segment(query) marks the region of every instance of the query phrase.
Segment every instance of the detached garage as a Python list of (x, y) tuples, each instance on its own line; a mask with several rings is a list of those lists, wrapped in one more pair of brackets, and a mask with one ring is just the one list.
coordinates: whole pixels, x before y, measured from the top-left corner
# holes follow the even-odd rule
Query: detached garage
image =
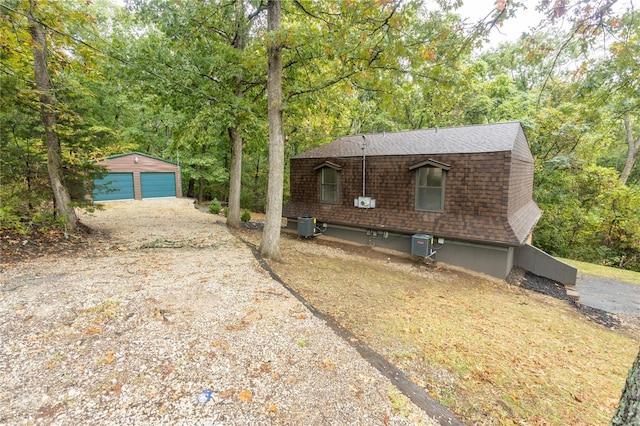
[(109, 172), (103, 178), (95, 180), (92, 195), (94, 201), (120, 200), (167, 197), (181, 197), (181, 180), (180, 167), (175, 163), (145, 154), (134, 152), (125, 154), (111, 156), (96, 164), (106, 167)]

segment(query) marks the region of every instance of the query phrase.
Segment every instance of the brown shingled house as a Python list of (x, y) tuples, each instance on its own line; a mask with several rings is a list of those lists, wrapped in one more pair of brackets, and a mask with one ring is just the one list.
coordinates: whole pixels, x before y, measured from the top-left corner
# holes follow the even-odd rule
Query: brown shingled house
[(533, 229), (542, 213), (532, 199), (534, 160), (519, 122), (497, 123), (344, 137), (291, 158), (291, 198), (283, 213), (293, 228), (301, 218), (312, 217), (316, 219), (318, 232), (366, 244), (408, 252), (412, 252), (425, 235), (433, 236), (434, 259), (503, 278), (507, 276), (513, 267), (515, 250), (529, 242)]

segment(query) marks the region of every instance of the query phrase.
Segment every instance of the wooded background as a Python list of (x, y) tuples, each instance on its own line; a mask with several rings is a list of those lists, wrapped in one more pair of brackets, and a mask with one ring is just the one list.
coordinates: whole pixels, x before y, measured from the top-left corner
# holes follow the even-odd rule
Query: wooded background
[[(88, 182), (105, 171), (93, 168), (94, 160), (135, 150), (178, 162), (183, 170), (184, 194), (202, 201), (215, 199), (229, 201), (229, 225), (237, 227), (240, 209), (266, 210), (268, 170), (284, 172), (284, 179), (272, 176), (271, 203), (287, 202), (289, 157), (343, 135), (520, 120), (536, 159), (535, 200), (544, 212), (534, 234), (534, 244), (553, 255), (640, 271), (640, 172), (636, 163), (640, 141), (640, 21), (631, 1), (541, 0), (537, 7), (546, 18), (535, 28), (527, 29), (518, 40), (488, 49), (488, 34), (505, 20), (527, 12), (519, 1), (498, 0), (494, 12), (479, 22), (464, 21), (456, 12), (457, 1), (367, 0), (284, 0), (279, 21), (268, 21), (268, 0), (130, 0), (120, 6), (105, 0), (91, 2), (65, 1), (9, 0), (0, 4), (0, 105), (2, 117), (0, 124), (0, 217), (2, 229), (17, 233), (41, 232), (52, 227), (74, 228), (77, 220), (69, 206), (91, 207), (84, 198)], [(281, 97), (268, 115), (267, 93), (273, 94), (279, 69)], [(269, 116), (282, 118), (282, 131), (269, 125)], [(284, 165), (277, 162), (277, 149), (284, 149)]]

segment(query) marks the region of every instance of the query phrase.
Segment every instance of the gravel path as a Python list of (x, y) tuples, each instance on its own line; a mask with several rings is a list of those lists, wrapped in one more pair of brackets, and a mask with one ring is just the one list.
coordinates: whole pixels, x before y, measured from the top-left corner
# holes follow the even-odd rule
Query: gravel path
[[(229, 425), (292, 424), (335, 425), (435, 424), (352, 348), (259, 267), (250, 250), (224, 227), (215, 223), (216, 216), (200, 213), (189, 200), (167, 199), (108, 203), (104, 211), (81, 215), (83, 223), (112, 235), (109, 241), (97, 240), (77, 257), (51, 255), (2, 267), (0, 274), (0, 332), (4, 339), (0, 351), (0, 425), (149, 424), (220, 424)], [(198, 402), (199, 395), (207, 402)]]

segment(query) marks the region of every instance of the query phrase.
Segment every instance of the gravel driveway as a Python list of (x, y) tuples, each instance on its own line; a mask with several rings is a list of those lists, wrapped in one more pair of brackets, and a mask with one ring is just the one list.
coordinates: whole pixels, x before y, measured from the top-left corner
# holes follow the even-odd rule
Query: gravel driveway
[(581, 274), (577, 283), (577, 289), (580, 296), (580, 302), (586, 305), (616, 314), (628, 314), (640, 316), (640, 286), (609, 278), (604, 278), (586, 274)]
[(259, 267), (250, 250), (212, 216), (194, 209), (191, 201), (182, 198), (106, 203), (105, 210), (91, 215), (82, 213), (81, 220), (91, 228), (109, 232), (111, 240), (95, 240), (85, 252), (76, 256), (50, 255), (34, 260), (3, 265), (0, 274), (0, 331), (3, 341), (0, 351), (0, 425), (149, 424), (203, 424), (246, 425), (267, 424), (316, 425), (435, 424), (351, 347)]

